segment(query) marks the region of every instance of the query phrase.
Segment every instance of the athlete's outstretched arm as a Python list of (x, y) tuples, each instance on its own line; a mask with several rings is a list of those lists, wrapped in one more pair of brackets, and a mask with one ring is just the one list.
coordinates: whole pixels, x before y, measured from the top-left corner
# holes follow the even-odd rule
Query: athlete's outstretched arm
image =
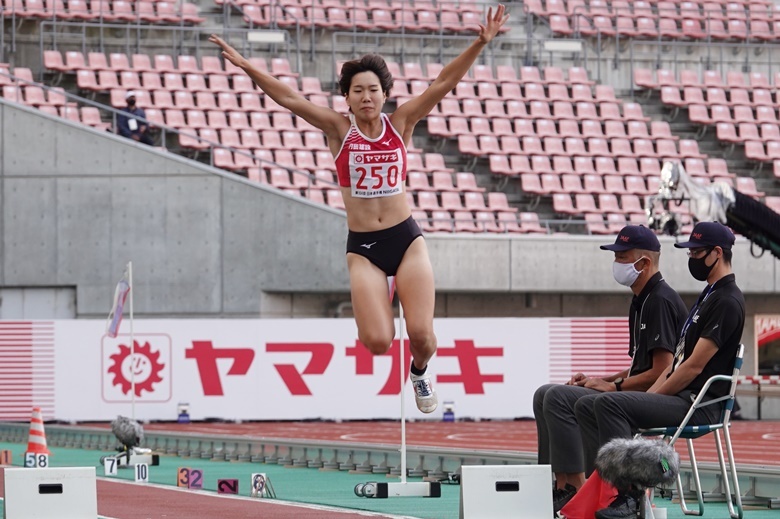
[(418, 97), (414, 98), (401, 106), (391, 115), (391, 120), (395, 129), (401, 133), (405, 142), (409, 142), (415, 125), (422, 119), (452, 90), (465, 75), (483, 49), (498, 33), (509, 17), (503, 4), (499, 4), (494, 13), (492, 7), (488, 11), (485, 25), (480, 24), (480, 33), (476, 40), (463, 52), (442, 69), (439, 75), (429, 87)]
[(216, 35), (211, 35), (209, 41), (218, 45), (222, 48), (222, 56), (238, 67), (245, 71), (260, 89), (277, 103), (321, 130), (325, 133), (329, 140), (339, 142), (347, 132), (350, 123), (344, 116), (331, 109), (314, 104), (282, 82), (270, 75), (254, 68), (247, 59), (221, 38)]

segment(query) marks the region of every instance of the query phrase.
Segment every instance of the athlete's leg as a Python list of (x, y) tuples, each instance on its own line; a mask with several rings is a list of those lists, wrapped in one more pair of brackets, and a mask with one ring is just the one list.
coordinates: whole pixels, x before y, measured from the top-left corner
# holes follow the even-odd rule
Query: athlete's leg
[(347, 253), (347, 260), (350, 278), (352, 306), (358, 330), (359, 340), (374, 354), (383, 354), (388, 350), (393, 340), (395, 333), (392, 308), (389, 296), (387, 278), (386, 274), (365, 257), (352, 253)]
[(396, 289), (404, 309), (405, 324), (410, 343), (414, 366), (419, 370), (423, 370), (436, 350), (437, 344), (433, 329), (433, 321), (435, 301), (435, 293), (433, 272), (424, 239), (416, 238), (407, 250), (398, 269), (396, 277)]

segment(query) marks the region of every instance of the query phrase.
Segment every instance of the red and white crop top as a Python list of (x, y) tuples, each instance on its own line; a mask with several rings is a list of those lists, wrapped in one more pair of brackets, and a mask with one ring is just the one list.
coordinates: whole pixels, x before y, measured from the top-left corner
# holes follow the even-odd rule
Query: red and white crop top
[(387, 114), (381, 113), (383, 128), (379, 138), (370, 139), (358, 129), (353, 114), (349, 115), (351, 124), (350, 128), (335, 159), (336, 168), (340, 187), (351, 187), (351, 196), (359, 198), (372, 198), (392, 196), (403, 192), (403, 185), (406, 180), (406, 148), (401, 137), (392, 125)]

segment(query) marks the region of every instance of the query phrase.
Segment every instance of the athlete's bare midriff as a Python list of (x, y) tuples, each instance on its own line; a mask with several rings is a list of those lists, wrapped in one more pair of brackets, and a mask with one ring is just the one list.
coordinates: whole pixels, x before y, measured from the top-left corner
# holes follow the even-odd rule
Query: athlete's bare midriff
[(347, 215), (347, 223), (349, 230), (356, 232), (369, 232), (382, 230), (396, 225), (408, 219), (411, 213), (406, 197), (405, 192), (394, 196), (365, 199), (352, 197), (350, 188), (342, 186), (341, 190)]

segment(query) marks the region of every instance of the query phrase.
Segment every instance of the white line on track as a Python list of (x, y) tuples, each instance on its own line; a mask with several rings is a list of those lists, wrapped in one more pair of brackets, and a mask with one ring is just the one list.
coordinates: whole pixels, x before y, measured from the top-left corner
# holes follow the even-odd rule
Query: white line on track
[[(219, 494), (207, 491), (197, 491), (198, 494), (220, 499), (229, 499), (249, 501), (255, 503), (259, 503), (283, 506), (302, 508), (321, 511), (327, 511), (336, 513), (351, 514), (358, 516), (373, 517), (388, 517), (394, 519), (418, 519), (410, 516), (389, 515), (391, 514), (334, 507), (325, 505), (317, 505), (305, 503), (300, 503), (275, 499), (261, 499), (242, 496)], [(144, 483), (143, 486), (164, 490), (192, 494), (194, 491), (190, 489), (184, 489), (167, 485), (148, 483)], [(101, 477), (96, 478), (105, 482), (138, 486), (140, 485), (132, 481), (128, 481)]]

